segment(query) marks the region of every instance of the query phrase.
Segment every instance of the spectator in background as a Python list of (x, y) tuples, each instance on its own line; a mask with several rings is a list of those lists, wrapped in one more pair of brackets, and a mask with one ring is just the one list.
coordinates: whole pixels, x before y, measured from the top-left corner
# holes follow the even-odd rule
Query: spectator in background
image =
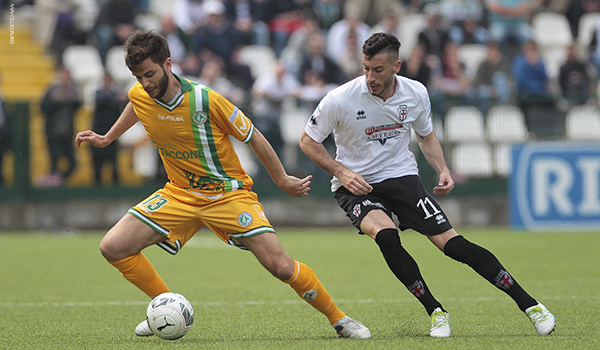
[(448, 42), (445, 47), (439, 67), (434, 68), (432, 78), (432, 106), (433, 116), (437, 118), (443, 118), (450, 107), (454, 105), (462, 105), (467, 104), (471, 86), (471, 83), (465, 72), (465, 66), (460, 60), (458, 54), (458, 44), (453, 42)]
[(201, 72), (197, 80), (199, 83), (209, 87), (213, 90), (219, 91), (221, 95), (243, 110), (249, 110), (247, 103), (248, 103), (244, 91), (233, 84), (224, 76), (221, 63), (215, 60), (204, 62)]
[(173, 16), (169, 14), (162, 17), (161, 20), (161, 30), (162, 34), (166, 39), (169, 46), (172, 60), (175, 64), (179, 64), (185, 58), (187, 54), (187, 50), (185, 42), (183, 41), (177, 28), (174, 21)]
[(559, 77), (559, 84), (563, 97), (572, 105), (577, 105), (584, 104), (591, 98), (593, 89), (592, 82), (593, 80), (589, 71), (588, 65), (577, 56), (577, 44), (573, 43), (567, 47), (567, 56), (566, 60), (560, 68)]
[(216, 59), (221, 60), (226, 71), (225, 72), (229, 79), (243, 88), (250, 88), (253, 81), (249, 66), (238, 62), (236, 52), (242, 45), (242, 38), (240, 32), (224, 17), (225, 7), (221, 2), (216, 0), (206, 0), (203, 4), (203, 10), (207, 17), (204, 24), (192, 34), (191, 41), (192, 53), (200, 55), (200, 63)]
[(302, 86), (298, 96), (299, 102), (299, 106), (310, 112), (316, 108), (320, 100), (330, 91), (339, 85), (326, 82), (321, 75), (311, 70), (310, 70), (305, 73), (305, 82)]
[(372, 27), (378, 23), (384, 16), (391, 14), (400, 19), (404, 16), (405, 10), (403, 4), (396, 0), (346, 0), (344, 4), (344, 14), (357, 14), (357, 20), (364, 23), (370, 27)]
[(443, 17), (450, 22), (450, 26), (448, 34), (451, 40), (460, 44), (485, 44), (488, 40), (488, 33), (483, 24), (483, 8), (480, 0), (442, 0), (440, 3), (440, 11)]
[(549, 88), (549, 78), (546, 71), (545, 64), (540, 54), (538, 46), (534, 41), (526, 41), (522, 46), (521, 53), (516, 56), (512, 63), (512, 75), (516, 84), (517, 102), (525, 117), (526, 124), (529, 132), (537, 137), (541, 139), (553, 139), (562, 137), (564, 134), (564, 116), (559, 113), (553, 96)]
[(11, 120), (11, 116), (8, 111), (5, 100), (0, 92), (0, 187), (5, 187), (6, 185), (4, 174), (4, 157), (8, 152), (12, 150), (12, 135), (13, 133)]
[(241, 34), (245, 45), (261, 45), (266, 46), (270, 45), (270, 37), (269, 28), (267, 23), (271, 16), (266, 11), (265, 5), (269, 5), (270, 1), (234, 0), (224, 0), (225, 10), (225, 15), (230, 23), (233, 23), (236, 28)]
[(315, 15), (321, 29), (327, 30), (336, 22), (342, 18), (343, 12), (343, 0), (314, 0), (313, 5), (313, 12)]
[(570, 24), (572, 34), (575, 39), (579, 36), (579, 23), (582, 16), (587, 13), (600, 12), (600, 0), (572, 0), (568, 2), (568, 7), (566, 11), (565, 15), (568, 20)]
[(515, 57), (512, 63), (512, 75), (515, 80), (518, 95), (522, 100), (526, 96), (532, 96), (536, 97), (545, 96), (549, 93), (548, 82), (549, 84), (549, 78), (546, 71), (545, 63), (542, 58), (537, 44), (533, 41), (527, 41), (522, 46), (521, 53)]
[(204, 2), (208, 0), (175, 0), (173, 4), (173, 9), (172, 13), (174, 22), (178, 30), (187, 49), (191, 51), (191, 37), (194, 32), (196, 32), (205, 21), (207, 16), (205, 12)]
[(503, 53), (509, 48), (509, 42), (515, 42), (519, 45), (532, 38), (532, 29), (529, 24), (532, 5), (529, 0), (486, 0), (486, 5), (488, 12), (488, 27), (491, 40), (498, 42), (501, 46)]
[(291, 73), (298, 77), (301, 63), (304, 56), (308, 49), (308, 42), (311, 35), (316, 34), (324, 35), (325, 32), (320, 29), (319, 23), (315, 17), (309, 17), (305, 17), (303, 26), (291, 34), (286, 46), (282, 52), (281, 57)]
[(412, 50), (408, 58), (404, 60), (401, 66), (398, 74), (420, 82), (427, 87), (429, 84), (431, 75), (431, 71), (430, 67), (426, 64), (425, 59), (425, 48), (421, 45), (416, 45)]
[(333, 24), (327, 33), (327, 44), (326, 51), (328, 56), (337, 63), (339, 63), (348, 50), (347, 51), (348, 36), (352, 34), (356, 36), (356, 40), (357, 46), (355, 50), (360, 51), (362, 44), (370, 36), (370, 27), (365, 23), (360, 21), (356, 13), (345, 12), (345, 17)]
[[(103, 78), (102, 85), (95, 93), (95, 100), (92, 129), (99, 134), (105, 134), (116, 121), (120, 115), (127, 101), (126, 93), (118, 90), (114, 85), (113, 80), (109, 74), (105, 74)], [(95, 185), (102, 185), (102, 169), (106, 164), (110, 167), (112, 174), (112, 180), (114, 184), (119, 183), (119, 176), (117, 159), (118, 147), (118, 143), (114, 143), (104, 148), (91, 147)]]
[(477, 68), (472, 84), (475, 103), (484, 116), (486, 115), (492, 104), (507, 104), (511, 97), (511, 81), (508, 66), (498, 43), (494, 42), (487, 43), (487, 53), (485, 58)]
[(590, 60), (596, 68), (597, 77), (600, 78), (600, 24), (599, 22), (593, 30), (592, 37), (590, 42), (588, 52), (589, 52)]
[(397, 37), (400, 38), (404, 37), (404, 34), (400, 24), (401, 23), (399, 18), (396, 14), (392, 13), (385, 13), (381, 18), (378, 23), (371, 27), (371, 33), (383, 32), (392, 34)]
[[(66, 68), (63, 67), (58, 69), (58, 82), (50, 87), (45, 93), (41, 102), (41, 110), (45, 118), (45, 129), (50, 159), (50, 173), (49, 177), (45, 178), (48, 182), (43, 181), (41, 185), (59, 185), (71, 175), (76, 167), (76, 161), (73, 142), (74, 134), (74, 116), (81, 106), (82, 102), (78, 88), (72, 79), (69, 72)], [(63, 170), (59, 170), (59, 159), (64, 158), (67, 162), (67, 169)]]
[(44, 44), (46, 44), (49, 52), (56, 58), (58, 63), (61, 63), (63, 51), (69, 46), (84, 44), (87, 38), (88, 34), (77, 20), (78, 11), (92, 11), (88, 8), (93, 6), (86, 6), (78, 1), (74, 0), (47, 0), (45, 1), (40, 1), (38, 13), (39, 13), (39, 20), (36, 24), (40, 40)]
[[(276, 151), (280, 152), (283, 144), (280, 128), (280, 119), (283, 112), (283, 105), (285, 100), (291, 98), (297, 98), (300, 92), (301, 84), (292, 74), (287, 71), (283, 63), (279, 60), (276, 64), (274, 71), (259, 76), (256, 80), (252, 88), (252, 95), (254, 99), (254, 116), (253, 123), (271, 143)], [(265, 170), (260, 167), (259, 173)]]
[(105, 62), (106, 54), (112, 46), (122, 45), (130, 34), (136, 29), (134, 23), (136, 16), (135, 7), (131, 0), (106, 0), (103, 4), (98, 15), (94, 30), (94, 35), (96, 42), (96, 46), (101, 55), (102, 62)]
[(347, 79), (351, 79), (363, 74), (362, 53), (358, 48), (360, 46), (357, 42), (356, 32), (349, 32), (346, 41), (346, 47), (345, 52), (341, 56), (338, 63), (344, 74)]
[(307, 71), (312, 70), (321, 76), (328, 83), (338, 84), (344, 81), (344, 74), (338, 64), (331, 59), (330, 59), (325, 50), (325, 37), (319, 33), (312, 33), (308, 39), (307, 50), (302, 59), (298, 73), (298, 78), (302, 83), (306, 83), (304, 79)]
[(427, 58), (427, 62), (432, 68), (439, 65), (446, 44), (449, 40), (448, 33), (437, 5), (432, 3), (428, 5), (424, 8), (424, 12), (427, 19), (427, 26), (422, 31), (418, 33), (418, 44), (423, 46), (425, 49)]

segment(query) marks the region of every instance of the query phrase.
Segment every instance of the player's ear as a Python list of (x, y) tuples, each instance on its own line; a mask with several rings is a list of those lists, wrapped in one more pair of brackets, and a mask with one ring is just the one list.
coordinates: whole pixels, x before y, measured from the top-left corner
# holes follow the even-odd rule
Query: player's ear
[(172, 61), (170, 57), (167, 57), (164, 63), (163, 62), (163, 67), (167, 72), (171, 72), (172, 66)]
[(394, 65), (394, 69), (395, 73), (398, 73), (400, 70), (402, 63), (402, 61), (401, 60), (397, 60), (395, 64)]

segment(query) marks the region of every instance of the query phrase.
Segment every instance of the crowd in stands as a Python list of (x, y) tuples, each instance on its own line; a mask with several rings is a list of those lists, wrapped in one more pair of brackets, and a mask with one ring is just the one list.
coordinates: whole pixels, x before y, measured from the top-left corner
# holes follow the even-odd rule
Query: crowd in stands
[[(442, 123), (447, 110), (455, 105), (474, 105), (485, 115), (492, 105), (518, 105), (527, 114), (543, 107), (558, 114), (573, 105), (598, 103), (597, 92), (600, 73), (600, 19), (580, 33), (580, 20), (587, 15), (600, 12), (600, 0), (174, 0), (169, 12), (156, 11), (151, 0), (36, 0), (40, 15), (38, 26), (44, 43), (60, 64), (66, 46), (80, 44), (95, 45), (104, 65), (109, 48), (121, 45), (129, 34), (137, 28), (154, 29), (164, 34), (169, 43), (176, 73), (212, 87), (246, 111), (277, 147), (280, 143), (279, 118), (286, 100), (293, 99), (298, 107), (306, 109), (308, 115), (322, 97), (335, 86), (362, 74), (361, 45), (371, 33), (379, 31), (391, 32), (400, 38), (402, 66), (399, 74), (418, 80), (427, 86), (431, 95), (433, 116)], [(557, 43), (553, 46), (538, 41), (534, 25), (535, 16), (548, 13), (557, 14), (568, 23), (569, 44)], [(241, 49), (249, 46), (268, 47), (274, 53), (275, 63), (270, 71), (259, 74), (240, 58)], [(465, 49), (478, 47), (477, 59)], [(154, 18), (155, 28), (149, 28), (147, 18)], [(558, 51), (559, 62), (550, 53)], [(583, 35), (588, 39), (585, 43), (578, 39)]]

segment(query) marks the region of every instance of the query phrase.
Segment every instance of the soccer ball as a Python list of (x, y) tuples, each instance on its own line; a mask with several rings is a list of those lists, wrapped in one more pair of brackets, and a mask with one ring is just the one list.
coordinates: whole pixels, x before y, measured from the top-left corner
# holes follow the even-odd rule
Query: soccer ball
[(164, 339), (173, 340), (183, 337), (191, 329), (194, 319), (194, 311), (191, 304), (183, 295), (177, 293), (167, 292), (159, 295), (152, 300), (148, 306), (146, 314), (148, 324), (154, 335)]

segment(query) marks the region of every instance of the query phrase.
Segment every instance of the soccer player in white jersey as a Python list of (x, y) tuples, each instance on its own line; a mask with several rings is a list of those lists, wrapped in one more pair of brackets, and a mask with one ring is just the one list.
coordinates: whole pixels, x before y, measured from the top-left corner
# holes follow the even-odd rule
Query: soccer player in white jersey
[[(546, 308), (527, 293), (491, 252), (469, 241), (455, 231), (445, 213), (435, 200), (424, 188), (418, 175), (417, 163), (409, 145), (412, 128), (416, 132), (419, 146), (426, 159), (438, 175), (439, 180), (433, 191), (434, 195), (445, 196), (454, 188), (454, 182), (445, 161), (441, 146), (434, 133), (431, 121), (431, 106), (426, 88), (419, 82), (396, 75), (402, 63), (399, 59), (400, 42), (392, 34), (374, 33), (363, 45), (363, 75), (329, 92), (322, 100), (310, 118), (300, 141), (301, 148), (313, 161), (333, 176), (332, 190), (338, 203), (359, 231), (375, 240), (392, 272), (422, 304), (431, 318), (430, 337), (450, 337), (449, 315), (439, 301), (435, 299), (424, 280), (415, 261), (402, 245), (391, 213), (398, 217), (400, 230), (410, 228), (424, 235), (448, 257), (468, 265), (485, 279), (510, 296), (529, 318), (540, 335), (550, 334), (555, 329), (555, 318)], [(322, 143), (333, 132), (337, 150), (335, 160), (331, 157)]]

